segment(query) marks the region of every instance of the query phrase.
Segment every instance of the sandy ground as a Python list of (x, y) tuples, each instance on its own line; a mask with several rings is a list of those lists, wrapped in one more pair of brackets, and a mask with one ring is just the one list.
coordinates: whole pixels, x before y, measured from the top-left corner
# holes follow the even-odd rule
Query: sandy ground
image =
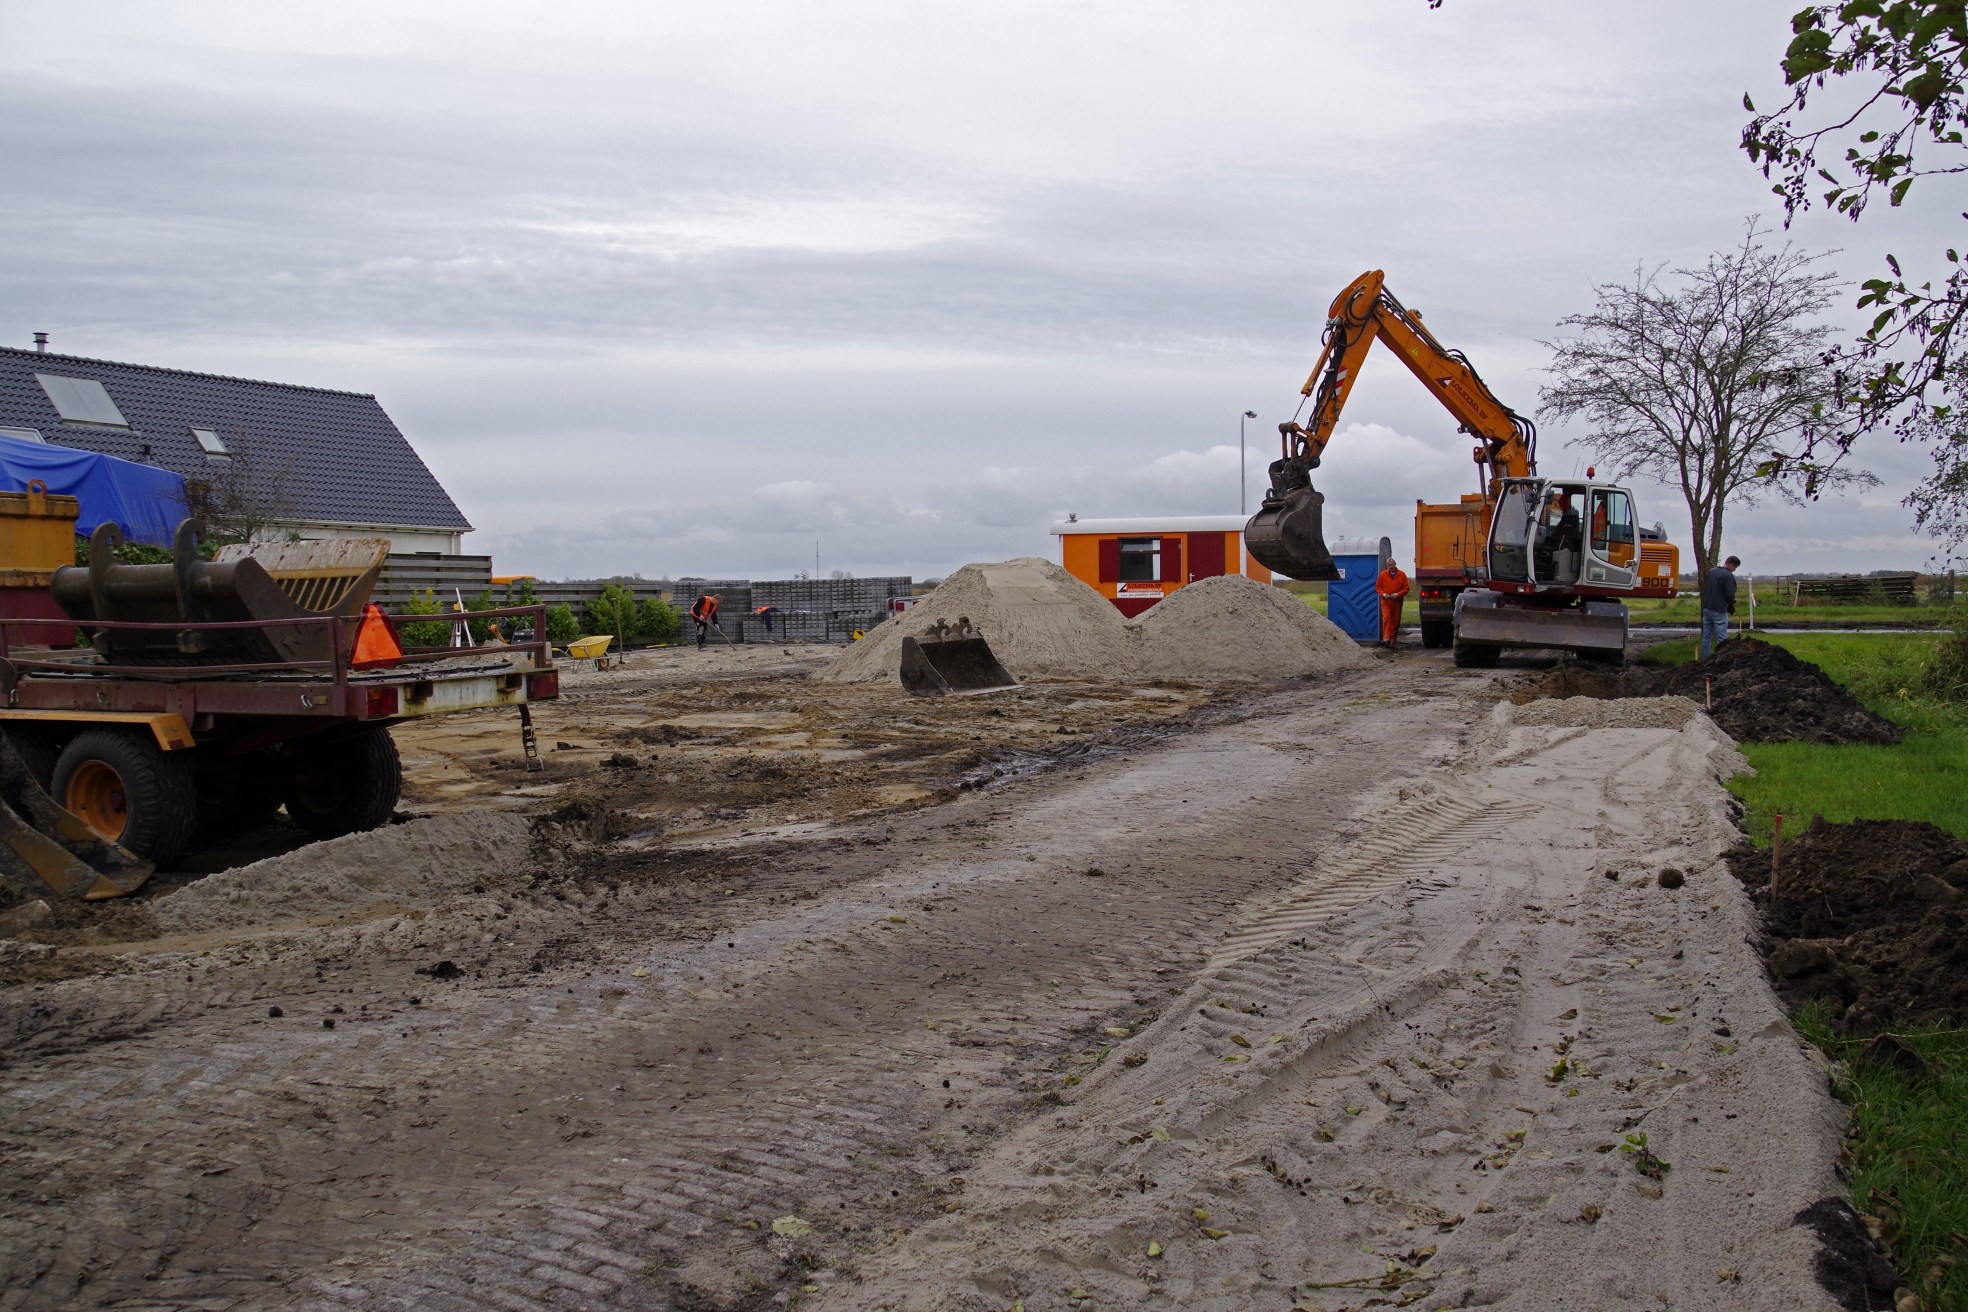
[[(1749, 907), (1715, 857), (1732, 838), (1718, 776), (1734, 767), (1727, 740), (1683, 712), (1498, 707), (1512, 673), (1457, 671), (1430, 652), (1311, 682), (1238, 690), (1053, 687), (925, 705), (876, 686), (804, 684), (810, 656), (760, 649), (573, 677), (542, 742), (572, 741), (541, 781), (511, 771), (510, 721), (420, 727), (403, 741), (419, 808), (554, 807), (562, 822), (439, 895), (336, 918), (59, 949), (64, 968), (0, 991), (0, 1307), (953, 1308), (1826, 1307), (1795, 1212), (1828, 1193), (1842, 1122), (1745, 946)], [(1640, 1131), (1672, 1169), (1650, 1180), (1617, 1146)], [(615, 751), (655, 760), (601, 767)]]

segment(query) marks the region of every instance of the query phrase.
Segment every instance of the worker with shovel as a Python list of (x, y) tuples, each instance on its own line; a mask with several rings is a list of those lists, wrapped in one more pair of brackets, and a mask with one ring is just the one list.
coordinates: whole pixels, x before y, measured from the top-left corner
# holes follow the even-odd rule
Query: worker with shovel
[(1410, 580), (1392, 559), (1377, 578), (1375, 590), (1379, 599), (1381, 619), (1381, 645), (1391, 648), (1395, 645), (1403, 604), (1410, 591)]
[(700, 594), (691, 607), (690, 615), (695, 625), (696, 646), (701, 650), (706, 646), (709, 633), (716, 625), (716, 618), (722, 594)]

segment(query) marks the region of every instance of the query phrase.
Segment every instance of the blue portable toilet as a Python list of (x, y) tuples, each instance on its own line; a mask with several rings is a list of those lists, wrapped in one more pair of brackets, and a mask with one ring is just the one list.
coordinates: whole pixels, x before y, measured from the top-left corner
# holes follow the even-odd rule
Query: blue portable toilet
[(1360, 641), (1378, 641), (1380, 636), (1379, 606), (1375, 586), (1378, 576), (1393, 559), (1390, 537), (1336, 538), (1330, 546), (1339, 577), (1327, 584), (1328, 618), (1344, 632)]

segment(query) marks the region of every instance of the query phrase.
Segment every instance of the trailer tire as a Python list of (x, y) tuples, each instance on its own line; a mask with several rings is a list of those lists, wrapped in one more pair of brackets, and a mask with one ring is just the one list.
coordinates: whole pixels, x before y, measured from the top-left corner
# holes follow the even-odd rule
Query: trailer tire
[(1443, 649), (1453, 646), (1454, 622), (1451, 618), (1437, 620), (1423, 619), (1420, 623), (1422, 646), (1429, 649)]
[(49, 790), (54, 800), (96, 830), (128, 851), (161, 867), (168, 864), (188, 849), (197, 818), (196, 787), (188, 764), (178, 753), (165, 753), (148, 733), (116, 729), (89, 729), (75, 735), (57, 756)]
[(280, 792), (291, 820), (319, 839), (376, 829), (389, 822), (401, 791), (401, 767), (397, 749), (387, 728), (375, 727), (319, 747), (303, 747), (291, 752), (289, 777)]
[(1497, 665), (1501, 649), (1496, 644), (1455, 641), (1453, 648), (1453, 661), (1455, 666), (1463, 668), (1491, 668)]
[(278, 765), (269, 752), (255, 752), (243, 758), (224, 762), (206, 762), (194, 775), (198, 790), (198, 823), (193, 842), (200, 847), (217, 844), (235, 836), (264, 827), (273, 820), (283, 802), (277, 780)]

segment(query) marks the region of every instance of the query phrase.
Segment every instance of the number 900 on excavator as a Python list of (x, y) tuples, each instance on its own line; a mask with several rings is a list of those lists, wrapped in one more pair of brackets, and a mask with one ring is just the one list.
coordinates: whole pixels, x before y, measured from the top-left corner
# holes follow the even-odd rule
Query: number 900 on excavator
[(1375, 341), (1384, 342), (1458, 422), (1458, 432), (1473, 437), (1479, 489), (1450, 504), (1417, 501), (1415, 562), (1424, 646), (1453, 648), (1457, 665), (1490, 666), (1505, 648), (1556, 648), (1608, 662), (1623, 661), (1629, 619), (1623, 599), (1639, 596), (1672, 597), (1678, 574), (1678, 553), (1658, 525), (1641, 529), (1629, 490), (1585, 479), (1549, 480), (1536, 476), (1536, 425), (1498, 400), (1464, 354), (1441, 345), (1415, 312), (1387, 292), (1383, 272), (1364, 273), (1334, 299), (1325, 325), (1320, 356), (1300, 393), (1312, 401), (1304, 420), (1281, 424), (1282, 457), (1269, 466), (1271, 487), (1245, 531), (1246, 549), (1264, 566), (1298, 580), (1332, 580), (1338, 573), (1323, 534), (1324, 498), (1311, 483), (1362, 365)]

